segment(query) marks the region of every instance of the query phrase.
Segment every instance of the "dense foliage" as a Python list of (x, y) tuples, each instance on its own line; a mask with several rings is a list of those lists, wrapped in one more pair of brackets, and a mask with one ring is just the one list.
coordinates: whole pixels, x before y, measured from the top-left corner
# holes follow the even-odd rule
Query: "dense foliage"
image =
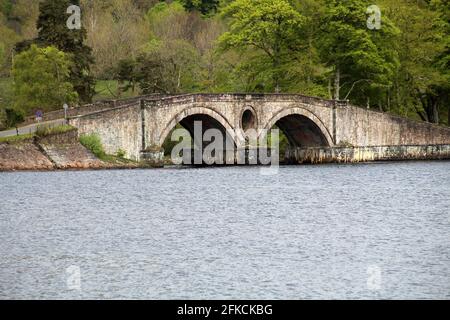
[(68, 55), (54, 47), (40, 48), (33, 44), (30, 49), (19, 54), (15, 58), (12, 73), (14, 80), (14, 107), (18, 110), (22, 110), (28, 114), (32, 113), (39, 108), (45, 111), (51, 110), (56, 106), (60, 107), (65, 103), (71, 103), (76, 101), (78, 97), (70, 81), (70, 71), (72, 62)]
[[(69, 81), (81, 102), (89, 101), (93, 94), (93, 79), (119, 82), (110, 93), (116, 97), (126, 92), (140, 93), (223, 92), (294, 92), (334, 99), (348, 99), (353, 103), (430, 122), (448, 124), (450, 115), (450, 0), (380, 0), (375, 3), (381, 10), (380, 28), (369, 28), (368, 21), (373, 21), (373, 11), (367, 9), (375, 2), (366, 0), (181, 0), (169, 1), (147, 0), (43, 0), (39, 1), (19, 0), (0, 0), (0, 77), (16, 77), (14, 86), (4, 85), (5, 81), (0, 79), (0, 119), (3, 109), (24, 105), (32, 93), (17, 89), (21, 81), (31, 81), (24, 76), (37, 68), (47, 77), (33, 78), (32, 88), (39, 86), (51, 98), (47, 101), (36, 100), (24, 109), (28, 110), (38, 105), (49, 108), (58, 108), (64, 94), (51, 78), (50, 62), (32, 67), (16, 63), (20, 51), (26, 52), (32, 43), (44, 50), (50, 46), (64, 53), (70, 67)], [(82, 5), (82, 27), (79, 31), (66, 29), (68, 3)], [(72, 97), (70, 87), (63, 90)]]
[(16, 51), (20, 52), (28, 49), (31, 43), (36, 44), (42, 47), (53, 46), (66, 53), (72, 55), (72, 60), (70, 76), (70, 80), (79, 97), (82, 102), (90, 102), (94, 94), (93, 85), (94, 81), (90, 73), (90, 66), (95, 62), (91, 53), (92, 49), (84, 44), (87, 34), (86, 29), (82, 27), (79, 29), (69, 29), (67, 26), (67, 21), (69, 17), (66, 10), (72, 5), (80, 5), (79, 0), (42, 0), (39, 5), (39, 14), (36, 27), (38, 31), (37, 37), (31, 41), (27, 40), (16, 44)]

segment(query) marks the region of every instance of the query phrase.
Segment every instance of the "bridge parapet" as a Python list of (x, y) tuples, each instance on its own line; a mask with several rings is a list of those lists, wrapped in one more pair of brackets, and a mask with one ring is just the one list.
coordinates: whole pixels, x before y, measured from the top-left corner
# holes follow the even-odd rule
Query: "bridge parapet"
[[(160, 99), (167, 96), (162, 94), (151, 94), (147, 95), (136, 97), (122, 99), (104, 100), (97, 101), (93, 103), (80, 106), (72, 107), (67, 110), (67, 117), (74, 117), (91, 114), (115, 108), (120, 107), (126, 107), (132, 104), (138, 104), (141, 100), (146, 99)], [(49, 121), (61, 119), (65, 118), (65, 113), (61, 105), (61, 109), (44, 113), (42, 121)], [(28, 125), (36, 122), (35, 116), (27, 116), (25, 122), (21, 125)]]
[(213, 102), (266, 102), (268, 103), (287, 102), (319, 105), (331, 108), (335, 106), (335, 101), (315, 97), (311, 97), (297, 94), (261, 94), (255, 93), (245, 94), (238, 93), (236, 94), (192, 94), (169, 96), (161, 98), (149, 99), (142, 98), (146, 106), (164, 106), (178, 104)]

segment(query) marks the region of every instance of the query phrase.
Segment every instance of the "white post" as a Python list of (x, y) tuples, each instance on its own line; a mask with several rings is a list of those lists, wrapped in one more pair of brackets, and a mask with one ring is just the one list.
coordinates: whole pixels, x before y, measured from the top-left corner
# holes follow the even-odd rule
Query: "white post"
[(67, 114), (68, 106), (66, 102), (63, 106), (64, 110), (64, 117), (66, 124), (67, 122)]

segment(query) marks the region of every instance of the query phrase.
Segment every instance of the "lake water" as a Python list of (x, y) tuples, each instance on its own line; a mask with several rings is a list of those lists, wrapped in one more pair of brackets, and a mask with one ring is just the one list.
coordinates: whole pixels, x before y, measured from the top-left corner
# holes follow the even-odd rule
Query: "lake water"
[(113, 171), (0, 173), (0, 298), (63, 299), (103, 298), (108, 299), (367, 299), (450, 299), (450, 162), (391, 163), (281, 167), (277, 175), (262, 175), (258, 167)]

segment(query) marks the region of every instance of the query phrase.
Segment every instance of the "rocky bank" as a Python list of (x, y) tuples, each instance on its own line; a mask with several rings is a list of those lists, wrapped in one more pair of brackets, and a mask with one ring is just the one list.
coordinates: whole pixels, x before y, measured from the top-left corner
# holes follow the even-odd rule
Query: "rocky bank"
[(92, 153), (79, 143), (77, 130), (75, 129), (64, 133), (57, 133), (42, 137), (35, 137), (27, 139), (9, 142), (0, 143), (0, 171), (5, 171), (28, 170), (39, 171), (77, 169), (103, 169), (123, 167), (136, 167), (136, 165), (130, 164), (124, 165), (108, 163), (96, 158)]

